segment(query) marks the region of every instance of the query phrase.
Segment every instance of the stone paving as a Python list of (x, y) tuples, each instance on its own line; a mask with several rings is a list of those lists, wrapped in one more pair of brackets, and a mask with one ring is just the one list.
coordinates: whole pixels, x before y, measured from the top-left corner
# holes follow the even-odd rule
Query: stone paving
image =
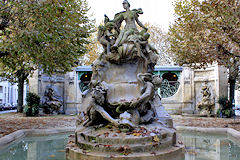
[[(45, 129), (56, 128), (75, 127), (75, 122), (76, 116), (72, 116), (60, 115), (55, 116), (33, 117), (24, 117), (22, 114), (18, 113), (8, 113), (6, 114), (1, 114), (0, 117), (0, 138), (3, 136), (11, 133), (21, 129)], [(187, 117), (185, 116), (173, 115), (174, 122), (175, 126), (188, 126), (201, 127), (208, 128), (212, 127), (225, 128), (232, 128), (237, 130), (240, 131), (240, 118), (234, 119), (221, 118), (201, 117)]]

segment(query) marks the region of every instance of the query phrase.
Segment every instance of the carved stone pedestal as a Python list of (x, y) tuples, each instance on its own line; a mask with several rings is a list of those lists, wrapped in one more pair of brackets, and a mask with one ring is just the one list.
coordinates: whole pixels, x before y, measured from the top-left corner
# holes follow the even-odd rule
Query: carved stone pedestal
[[(82, 132), (78, 132), (75, 136), (70, 139), (67, 147), (67, 160), (100, 160), (104, 159), (123, 160), (183, 160), (183, 147), (175, 145), (176, 140), (176, 136), (175, 129), (166, 128), (161, 126), (158, 122), (154, 122), (154, 123), (146, 125), (142, 125), (136, 128), (130, 132), (120, 132), (119, 128), (108, 126), (97, 129), (95, 126), (84, 128)], [(73, 144), (75, 140), (77, 143)]]
[[(161, 104), (161, 99), (157, 92), (161, 84), (161, 78), (153, 74), (153, 70), (158, 58), (156, 49), (147, 42), (150, 35), (138, 19), (138, 16), (143, 13), (141, 9), (136, 9), (130, 10), (130, 5), (127, 0), (124, 0), (123, 7), (127, 10), (116, 14), (112, 21), (105, 15), (104, 25), (99, 26), (98, 37), (99, 42), (103, 45), (104, 51), (93, 64), (92, 68), (93, 72), (88, 92), (84, 96), (82, 106), (86, 111), (85, 116), (78, 116), (77, 124), (77, 128), (75, 132), (75, 138), (70, 139), (67, 149), (67, 159), (72, 160), (85, 160), (114, 159), (149, 160), (153, 159), (162, 160), (180, 160), (183, 156), (181, 147), (176, 146), (176, 131), (173, 127), (172, 119)], [(119, 30), (123, 20), (127, 23), (123, 30)], [(138, 31), (135, 23), (142, 27), (143, 31)]]

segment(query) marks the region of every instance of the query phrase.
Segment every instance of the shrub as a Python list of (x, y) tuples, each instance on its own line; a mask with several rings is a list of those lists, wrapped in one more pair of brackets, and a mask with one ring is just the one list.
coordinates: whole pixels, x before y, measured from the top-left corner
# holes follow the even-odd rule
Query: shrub
[(225, 109), (227, 110), (223, 110), (223, 116), (224, 114), (226, 118), (228, 118), (232, 117), (233, 112), (232, 109)]
[(217, 117), (222, 117), (222, 113), (221, 115), (222, 110), (220, 108), (218, 109), (216, 115), (217, 113)]
[(232, 107), (230, 102), (227, 97), (219, 97), (218, 102), (221, 106), (221, 108), (219, 108), (217, 112), (217, 116), (220, 117), (228, 118), (232, 117), (233, 113)]
[(26, 102), (27, 100), (27, 105), (29, 106), (33, 106), (34, 104), (39, 105), (40, 103), (40, 98), (37, 94), (29, 92), (28, 94), (27, 92)]
[(27, 100), (27, 105), (25, 105), (23, 111), (26, 116), (34, 116), (38, 115), (39, 111), (40, 102), (40, 98), (37, 94), (29, 92), (28, 94), (27, 92), (26, 102)]
[(231, 104), (227, 97), (219, 97), (218, 102), (222, 107), (223, 110), (232, 108), (231, 105)]

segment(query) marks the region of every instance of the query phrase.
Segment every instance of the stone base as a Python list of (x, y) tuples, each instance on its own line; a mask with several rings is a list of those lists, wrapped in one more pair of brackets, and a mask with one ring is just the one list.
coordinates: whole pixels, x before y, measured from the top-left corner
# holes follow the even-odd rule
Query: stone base
[(66, 151), (67, 156), (67, 160), (100, 160), (104, 159), (125, 160), (162, 160), (183, 160), (183, 148), (180, 146), (176, 146), (176, 134), (175, 129), (171, 128), (167, 128), (163, 126), (156, 122), (148, 125), (142, 125), (138, 127), (134, 130), (130, 132), (121, 132), (118, 128), (110, 126), (102, 127), (101, 128), (91, 127), (83, 128), (82, 130), (75, 133), (75, 136), (71, 137), (67, 146)]
[(182, 116), (187, 117), (210, 117), (214, 117), (214, 115), (210, 115), (210, 116), (209, 115), (197, 114), (182, 114)]
[(184, 158), (183, 147), (172, 147), (159, 151), (152, 152), (136, 153), (132, 153), (128, 155), (122, 155), (118, 153), (111, 153), (93, 152), (85, 151), (76, 147), (70, 147), (72, 148), (67, 148), (66, 157), (67, 160), (109, 160), (107, 159), (116, 160), (183, 160)]

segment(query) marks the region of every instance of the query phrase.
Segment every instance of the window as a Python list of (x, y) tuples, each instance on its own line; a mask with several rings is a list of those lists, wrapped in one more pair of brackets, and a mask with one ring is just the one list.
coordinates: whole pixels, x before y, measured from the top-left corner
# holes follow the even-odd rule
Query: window
[(80, 83), (79, 84), (80, 90), (82, 93), (88, 89), (88, 84), (90, 83), (92, 74), (91, 72), (87, 72), (87, 73), (82, 74), (80, 78)]
[(169, 72), (162, 74), (162, 82), (160, 90), (160, 94), (162, 98), (166, 98), (172, 96), (176, 93), (178, 89), (180, 84), (178, 80), (178, 76), (175, 73)]

